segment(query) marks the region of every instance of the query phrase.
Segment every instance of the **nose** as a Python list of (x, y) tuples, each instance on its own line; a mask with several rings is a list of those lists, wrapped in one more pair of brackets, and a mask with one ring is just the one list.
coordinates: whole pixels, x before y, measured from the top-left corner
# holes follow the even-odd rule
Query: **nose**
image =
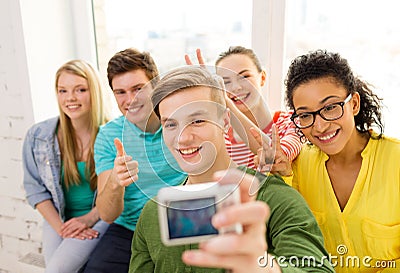
[(191, 143), (193, 139), (192, 131), (190, 127), (191, 126), (185, 126), (182, 130), (181, 128), (178, 138), (178, 144), (179, 146), (183, 146), (191, 144)]
[(229, 83), (229, 88), (228, 92), (229, 91), (234, 95), (238, 93), (238, 91), (242, 89), (242, 87), (239, 82), (236, 78), (232, 78), (230, 84)]
[(315, 117), (315, 118), (313, 126), (314, 130), (318, 132), (324, 132), (329, 125), (329, 122), (324, 120), (321, 116), (317, 114)]
[(126, 103), (127, 101), (128, 106), (132, 104), (137, 101), (136, 94), (136, 92), (127, 92), (127, 94), (125, 98), (126, 98)]
[(133, 102), (137, 100), (136, 96), (137, 98), (137, 92), (135, 92), (131, 91), (130, 93), (129, 91), (129, 97), (132, 103)]
[(67, 100), (68, 99), (70, 101), (72, 101), (76, 99), (76, 95), (74, 91), (70, 91), (72, 92), (68, 92)]

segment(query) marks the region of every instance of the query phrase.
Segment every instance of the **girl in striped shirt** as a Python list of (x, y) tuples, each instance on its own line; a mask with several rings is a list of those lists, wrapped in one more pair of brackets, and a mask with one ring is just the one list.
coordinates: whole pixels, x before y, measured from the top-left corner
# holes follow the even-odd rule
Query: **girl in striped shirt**
[[(254, 158), (260, 145), (250, 132), (252, 127), (256, 127), (263, 132), (264, 137), (268, 137), (280, 142), (280, 149), (276, 149), (275, 153), (283, 153), (283, 155), (276, 154), (275, 159), (279, 159), (284, 155), (290, 162), (295, 159), (301, 150), (302, 144), (299, 137), (296, 133), (296, 128), (290, 119), (292, 112), (278, 111), (271, 113), (261, 94), (261, 90), (266, 82), (266, 72), (262, 68), (259, 60), (253, 50), (240, 46), (232, 46), (226, 51), (221, 53), (215, 63), (216, 73), (223, 79), (227, 93), (226, 103), (231, 112), (231, 119), (232, 127), (227, 130), (225, 141), (228, 152), (235, 163), (255, 169)], [(281, 164), (275, 160), (272, 166), (271, 172), (283, 175), (290, 175), (279, 171), (285, 169), (277, 165)], [(200, 66), (205, 64), (200, 49), (196, 49), (196, 53)], [(185, 58), (187, 64), (191, 65), (192, 63), (188, 55)]]
[[(229, 100), (227, 100), (227, 104), (232, 114), (232, 123), (236, 129), (230, 128), (226, 136), (226, 143), (228, 151), (233, 160), (238, 164), (247, 166), (254, 169), (254, 157), (257, 152), (254, 148), (258, 147), (243, 120), (243, 114), (266, 135), (271, 138), (274, 129), (279, 137), (281, 149), (277, 149), (276, 153), (282, 151), (291, 162), (299, 154), (302, 144), (296, 132), (296, 128), (290, 119), (292, 112), (278, 111), (271, 113), (268, 106), (262, 97), (261, 90), (266, 82), (266, 72), (262, 68), (258, 58), (252, 49), (245, 48), (241, 46), (233, 46), (226, 51), (220, 54), (215, 64), (217, 74), (223, 78)], [(245, 135), (241, 138), (236, 131), (239, 127), (244, 127)], [(235, 120), (241, 123), (235, 127)]]

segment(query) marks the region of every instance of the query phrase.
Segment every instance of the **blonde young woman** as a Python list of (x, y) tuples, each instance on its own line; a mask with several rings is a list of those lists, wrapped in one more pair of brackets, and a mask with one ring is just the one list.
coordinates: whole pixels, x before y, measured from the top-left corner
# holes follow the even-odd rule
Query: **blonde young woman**
[(97, 180), (94, 169), (94, 142), (100, 125), (106, 122), (105, 112), (103, 108), (103, 92), (100, 79), (95, 69), (85, 61), (79, 60), (72, 60), (61, 66), (56, 73), (55, 87), (60, 116), (35, 124), (27, 133), (23, 148), (24, 187), (29, 204), (39, 211), (44, 218), (43, 229), (43, 249), (46, 265), (46, 272), (77, 272), (85, 263), (94, 248), (109, 225), (100, 220), (97, 208), (93, 206), (96, 194)]

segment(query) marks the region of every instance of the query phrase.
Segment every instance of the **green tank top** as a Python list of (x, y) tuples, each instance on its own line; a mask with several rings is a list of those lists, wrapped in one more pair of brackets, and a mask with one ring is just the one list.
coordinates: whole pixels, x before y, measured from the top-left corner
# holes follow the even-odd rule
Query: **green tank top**
[(70, 219), (74, 217), (78, 217), (87, 214), (92, 208), (93, 201), (94, 197), (94, 192), (90, 188), (90, 184), (85, 174), (86, 162), (77, 162), (77, 166), (79, 174), (81, 178), (80, 184), (71, 186), (67, 189), (64, 182), (64, 165), (62, 166), (62, 170), (61, 177), (65, 200), (65, 214), (66, 220)]

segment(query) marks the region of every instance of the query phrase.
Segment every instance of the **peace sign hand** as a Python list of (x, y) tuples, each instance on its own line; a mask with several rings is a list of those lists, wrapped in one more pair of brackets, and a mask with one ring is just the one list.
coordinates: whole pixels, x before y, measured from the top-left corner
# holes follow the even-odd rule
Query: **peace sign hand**
[(270, 172), (274, 174), (278, 174), (282, 176), (291, 176), (292, 172), (291, 164), (281, 147), (280, 140), (275, 124), (272, 124), (272, 140), (261, 131), (257, 128), (251, 127), (250, 131), (254, 137), (261, 147), (258, 150), (257, 155), (254, 162), (256, 166), (258, 166), (257, 170), (261, 172)]
[[(205, 63), (200, 49), (196, 49), (196, 53), (199, 65), (201, 66), (205, 66)], [(185, 54), (185, 61), (187, 65), (193, 65), (193, 63), (190, 58), (188, 54)]]

